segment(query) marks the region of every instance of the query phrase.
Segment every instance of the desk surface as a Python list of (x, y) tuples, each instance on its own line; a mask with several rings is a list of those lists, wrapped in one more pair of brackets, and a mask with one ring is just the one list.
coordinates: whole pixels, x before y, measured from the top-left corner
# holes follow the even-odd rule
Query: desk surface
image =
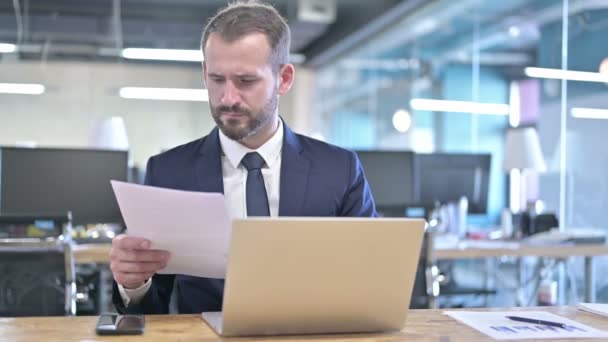
[[(454, 246), (438, 248), (434, 250), (434, 258), (443, 260), (448, 259), (480, 258), (506, 256), (536, 256), (555, 257), (559, 258), (573, 256), (589, 256), (608, 255), (608, 244), (594, 244), (562, 245), (541, 245), (535, 246), (516, 243), (484, 243), (482, 248), (479, 243), (470, 243), (464, 242)], [(74, 254), (76, 263), (108, 263), (109, 259), (109, 253), (111, 245), (108, 243), (102, 243), (98, 244), (83, 244), (74, 246)]]
[(89, 244), (75, 244), (73, 247), (73, 252), (76, 264), (89, 263), (109, 263), (109, 255), (111, 244), (109, 243), (93, 243)]
[(483, 258), (491, 257), (510, 256), (520, 257), (527, 256), (536, 256), (562, 258), (573, 256), (593, 256), (608, 255), (608, 244), (566, 244), (544, 245), (535, 245), (513, 242), (487, 241), (463, 241), (454, 246), (435, 248), (433, 252), (435, 258), (443, 260), (448, 259)]
[[(152, 315), (146, 317), (146, 331), (144, 335), (138, 336), (120, 336), (108, 337), (95, 335), (94, 328), (97, 320), (96, 316), (64, 317), (56, 317), (0, 318), (0, 335), (4, 341), (80, 341), (84, 340), (113, 341), (127, 341), (212, 340), (219, 340), (218, 336), (202, 321), (199, 315)], [(354, 340), (362, 342), (373, 341), (438, 341), (442, 342), (465, 341), (473, 342), (490, 340), (488, 337), (442, 314), (442, 310), (411, 310), (405, 327), (401, 332), (384, 334), (319, 335), (311, 336), (299, 336), (264, 338), (281, 341), (339, 341)], [(540, 308), (570, 318), (599, 329), (608, 330), (608, 319), (581, 311), (573, 307)], [(242, 338), (238, 341), (259, 340), (263, 338)], [(507, 309), (510, 310), (539, 310), (539, 308), (529, 308), (527, 309)]]

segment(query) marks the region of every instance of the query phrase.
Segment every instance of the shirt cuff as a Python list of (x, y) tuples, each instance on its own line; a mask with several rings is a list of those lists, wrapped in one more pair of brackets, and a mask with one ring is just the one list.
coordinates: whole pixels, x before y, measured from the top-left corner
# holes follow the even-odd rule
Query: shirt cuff
[(141, 287), (134, 289), (126, 289), (121, 284), (117, 284), (120, 296), (121, 296), (124, 306), (127, 307), (131, 304), (139, 304), (151, 286), (152, 278), (149, 278)]

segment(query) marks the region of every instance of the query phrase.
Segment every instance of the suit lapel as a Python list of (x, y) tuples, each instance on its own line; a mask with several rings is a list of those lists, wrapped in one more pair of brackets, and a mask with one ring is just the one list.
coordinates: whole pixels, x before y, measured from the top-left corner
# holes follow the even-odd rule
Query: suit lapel
[(300, 216), (301, 210), (307, 195), (307, 188), (310, 166), (310, 160), (302, 154), (303, 149), (297, 136), (284, 124), (284, 136), (281, 160), (280, 185), (279, 216)]
[(216, 126), (210, 133), (203, 142), (199, 151), (200, 155), (196, 161), (196, 170), (200, 191), (207, 192), (217, 192), (224, 193), (221, 160), (221, 149), (219, 139), (218, 129)]

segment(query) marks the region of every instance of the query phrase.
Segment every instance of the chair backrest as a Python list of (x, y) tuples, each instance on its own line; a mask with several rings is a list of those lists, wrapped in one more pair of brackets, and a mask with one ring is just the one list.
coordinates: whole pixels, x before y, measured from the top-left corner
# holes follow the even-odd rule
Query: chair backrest
[(0, 216), (0, 225), (9, 223), (13, 225), (18, 225), (43, 221), (48, 223), (51, 219), (62, 227), (57, 237), (31, 238), (16, 238), (0, 239), (0, 316), (40, 316), (75, 315), (75, 286), (74, 263), (72, 252), (70, 235), (71, 223), (69, 214), (61, 216), (46, 216), (42, 217), (28, 216)]
[(410, 304), (410, 309), (424, 309), (433, 308), (438, 295), (439, 295), (439, 281), (438, 283), (439, 272), (433, 252), (434, 240), (434, 234), (431, 229), (427, 229), (424, 234), (414, 286)]
[(531, 221), (531, 227), (530, 231), (531, 235), (543, 232), (548, 231), (554, 228), (559, 227), (559, 221), (554, 213), (546, 213), (544, 214), (540, 214), (535, 216)]

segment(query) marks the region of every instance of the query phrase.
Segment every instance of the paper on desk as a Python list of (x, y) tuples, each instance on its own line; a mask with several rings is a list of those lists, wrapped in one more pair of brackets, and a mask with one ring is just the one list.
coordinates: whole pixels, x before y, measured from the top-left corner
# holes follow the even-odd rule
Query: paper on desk
[[(444, 314), (481, 332), (495, 339), (501, 340), (536, 339), (584, 338), (608, 338), (608, 333), (560, 316), (544, 311), (492, 311), (488, 312), (470, 311), (445, 311)], [(562, 323), (566, 323), (566, 328), (559, 328), (550, 326), (519, 322), (510, 320), (505, 316), (518, 316)]]
[(158, 272), (162, 274), (181, 274), (211, 278), (225, 278), (231, 228), (230, 220), (227, 213), (223, 194), (183, 191), (111, 181), (121, 212), (126, 224), (128, 235), (143, 237), (151, 241), (153, 249), (169, 250), (171, 257), (166, 268)]
[(608, 317), (608, 304), (588, 303), (579, 303), (578, 306), (579, 309), (588, 312), (592, 313), (606, 317)]

